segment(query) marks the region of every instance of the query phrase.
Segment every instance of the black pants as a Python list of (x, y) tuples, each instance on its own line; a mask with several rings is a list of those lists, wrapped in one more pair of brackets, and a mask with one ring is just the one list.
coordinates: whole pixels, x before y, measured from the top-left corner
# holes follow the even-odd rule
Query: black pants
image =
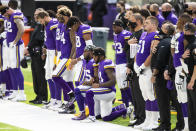
[(39, 99), (47, 101), (48, 97), (47, 84), (47, 82), (45, 78), (45, 68), (44, 70), (45, 61), (42, 60), (40, 55), (35, 55), (31, 56), (32, 61), (31, 64), (31, 65), (33, 80), (33, 85), (34, 91), (36, 95), (36, 99)]
[(170, 111), (170, 102), (171, 100), (176, 109), (177, 113), (177, 120), (176, 127), (180, 128), (184, 128), (184, 120), (181, 108), (181, 106), (178, 101), (177, 98), (177, 93), (176, 89), (168, 90), (170, 89), (166, 88), (167, 82), (164, 78), (162, 74), (161, 76), (157, 76), (156, 81), (155, 88), (156, 96), (158, 104), (160, 115), (161, 126), (165, 128), (166, 129), (170, 129), (171, 125), (170, 120), (171, 116)]
[[(195, 84), (193, 88), (194, 88), (194, 90), (190, 90), (186, 91), (188, 92), (188, 115), (189, 129), (191, 131), (196, 131), (196, 82), (195, 80)], [(187, 82), (188, 84), (190, 80), (188, 80)]]
[(141, 120), (142, 122), (145, 118), (145, 102), (142, 95), (139, 84), (139, 79), (136, 74), (135, 72), (133, 75), (133, 79), (131, 81), (131, 90), (133, 101), (134, 108), (135, 110), (135, 114), (136, 118)]

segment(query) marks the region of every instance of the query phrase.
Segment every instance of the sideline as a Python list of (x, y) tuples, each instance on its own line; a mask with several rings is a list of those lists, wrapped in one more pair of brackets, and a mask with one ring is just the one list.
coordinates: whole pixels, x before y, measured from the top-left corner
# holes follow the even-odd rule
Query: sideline
[(63, 115), (65, 114), (59, 114), (56, 112), (40, 108), (40, 107), (35, 106), (19, 102), (14, 102), (10, 101), (0, 100), (0, 122), (1, 122), (22, 128), (23, 128), (36, 131), (58, 131), (69, 130), (76, 131), (80, 130), (91, 131), (117, 131), (121, 130), (126, 131), (138, 131), (138, 130), (131, 128), (105, 122), (101, 121), (97, 121), (94, 123), (82, 123), (79, 121), (74, 121), (70, 119), (75, 116), (70, 114)]

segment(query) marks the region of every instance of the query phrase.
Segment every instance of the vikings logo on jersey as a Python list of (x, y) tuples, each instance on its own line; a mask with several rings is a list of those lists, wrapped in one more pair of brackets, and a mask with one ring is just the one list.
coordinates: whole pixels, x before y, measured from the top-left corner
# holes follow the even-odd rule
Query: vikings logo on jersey
[(92, 28), (88, 25), (82, 24), (81, 26), (80, 24), (78, 31), (76, 33), (76, 58), (80, 57), (83, 53), (84, 51), (84, 49), (86, 45), (85, 41), (83, 37), (83, 35), (88, 34), (90, 33), (91, 35), (91, 39), (92, 37)]
[(124, 49), (125, 43), (125, 41), (129, 39), (131, 35), (131, 33), (129, 31), (123, 30), (121, 33), (114, 35), (114, 39), (116, 54), (116, 64), (122, 64), (126, 63), (126, 59), (124, 58), (126, 58), (126, 54), (123, 49)]
[(184, 46), (183, 42), (184, 38), (184, 33), (182, 32), (181, 31), (180, 36), (175, 43), (175, 52), (173, 58), (174, 67), (182, 66), (181, 65), (180, 59), (182, 55), (184, 52)]

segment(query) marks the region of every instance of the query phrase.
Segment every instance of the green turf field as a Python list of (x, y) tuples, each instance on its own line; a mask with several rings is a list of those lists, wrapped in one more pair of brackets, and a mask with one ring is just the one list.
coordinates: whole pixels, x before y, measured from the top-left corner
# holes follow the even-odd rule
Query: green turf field
[(0, 123), (0, 131), (29, 131), (29, 130), (17, 127), (10, 125), (2, 123)]
[[(30, 63), (27, 65), (29, 65), (27, 69), (22, 69), (24, 76), (25, 81), (24, 86), (25, 84), (25, 92), (27, 96), (27, 101), (26, 101), (23, 103), (31, 104), (28, 101), (34, 99), (35, 97), (34, 90), (33, 92), (32, 76), (31, 72)], [(106, 54), (108, 59), (110, 59), (114, 60), (114, 53), (115, 53), (113, 49), (112, 48), (112, 43), (113, 42), (109, 41), (107, 43), (107, 54)], [(119, 124), (120, 125), (127, 126), (129, 122), (129, 119), (124, 119), (120, 117), (120, 118), (117, 119), (109, 123)], [(176, 120), (176, 115), (172, 115), (172, 128), (176, 127), (175, 126)], [(117, 86), (116, 87), (117, 89), (116, 98), (119, 99), (121, 98), (120, 92)], [(118, 105), (120, 103), (115, 103), (114, 106)], [(11, 126), (6, 126), (5, 124), (5, 127), (9, 127)], [(35, 105), (38, 106), (43, 106), (41, 105)], [(77, 106), (77, 110), (78, 112), (78, 108)], [(1, 124), (0, 122), (0, 126), (1, 128)]]

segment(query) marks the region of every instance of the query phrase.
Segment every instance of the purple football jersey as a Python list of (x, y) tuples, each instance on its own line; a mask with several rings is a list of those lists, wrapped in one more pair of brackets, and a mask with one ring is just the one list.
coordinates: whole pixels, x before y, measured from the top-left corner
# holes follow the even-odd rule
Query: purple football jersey
[(60, 59), (66, 58), (69, 59), (71, 53), (72, 45), (70, 38), (69, 31), (71, 31), (66, 29), (66, 25), (63, 24), (62, 28), (61, 29), (62, 34), (61, 35), (61, 55)]
[[(7, 32), (6, 34), (7, 42), (8, 43), (12, 42), (14, 41), (16, 37), (18, 32), (18, 28), (15, 22), (14, 21), (15, 19), (19, 19), (23, 20), (23, 16), (24, 17), (22, 13), (20, 12), (16, 12), (12, 14), (9, 18), (9, 20), (8, 18), (4, 24), (6, 25), (4, 25)], [(17, 44), (18, 45), (22, 44), (23, 43), (22, 39), (20, 39)]]
[(90, 81), (93, 76), (94, 78), (94, 66), (93, 68), (94, 61), (92, 58), (89, 62), (88, 60), (88, 64), (86, 60), (83, 60), (83, 65), (82, 66), (84, 70), (84, 81)]
[(83, 24), (81, 25), (80, 25), (77, 32), (76, 33), (76, 58), (81, 57), (79, 56), (83, 55), (84, 49), (86, 45), (86, 43), (83, 37), (83, 35), (90, 33), (91, 35), (91, 39), (92, 37), (92, 28), (88, 25)]
[[(99, 69), (98, 73), (99, 79), (99, 83), (104, 83), (108, 81), (109, 81), (109, 79), (105, 71), (107, 68), (111, 68), (114, 69), (115, 72), (115, 66), (113, 62), (111, 61), (113, 60), (106, 59), (104, 60), (100, 62), (99, 61), (98, 71)], [(115, 83), (113, 86), (109, 87), (102, 87), (104, 88), (108, 88), (112, 90), (112, 91), (116, 91), (115, 87)], [(102, 88), (101, 86), (100, 88)]]
[(180, 59), (184, 52), (184, 46), (183, 42), (184, 38), (184, 34), (185, 33), (181, 32), (180, 36), (177, 41), (175, 45), (175, 52), (173, 57), (173, 61), (174, 67), (182, 66), (181, 65)]
[(158, 19), (159, 23), (158, 27), (161, 28), (162, 24), (165, 20), (165, 18), (160, 14), (159, 14), (155, 17)]
[(167, 20), (174, 24), (175, 26), (178, 20), (177, 16), (172, 12), (167, 16), (166, 20)]
[(58, 25), (56, 31), (56, 49), (57, 51), (61, 51), (61, 33), (62, 35), (61, 29), (63, 25), (63, 23), (58, 22)]
[(57, 19), (52, 19), (45, 27), (45, 44), (47, 48), (47, 49), (52, 50), (56, 50), (56, 31), (58, 24), (58, 23)]
[(156, 32), (146, 33), (148, 32), (143, 32), (140, 38), (138, 45), (138, 50), (136, 56), (136, 62), (138, 66), (141, 66), (145, 61), (150, 54), (150, 49), (152, 40), (154, 40), (157, 33)]
[(132, 34), (128, 31), (124, 30), (120, 33), (119, 34), (115, 34), (114, 36), (115, 50), (116, 61), (116, 64), (123, 64), (127, 62), (126, 59), (127, 61), (126, 56), (126, 51), (125, 53), (124, 48), (126, 40), (128, 40)]

